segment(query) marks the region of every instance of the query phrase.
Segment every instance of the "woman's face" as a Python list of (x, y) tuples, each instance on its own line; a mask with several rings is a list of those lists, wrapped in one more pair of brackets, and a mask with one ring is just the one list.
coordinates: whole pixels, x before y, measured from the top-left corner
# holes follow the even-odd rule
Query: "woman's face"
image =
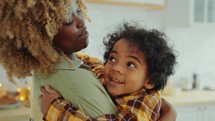
[(62, 50), (65, 54), (68, 54), (79, 51), (87, 47), (88, 43), (88, 33), (84, 22), (84, 18), (77, 4), (76, 4), (72, 6), (71, 5), (70, 12), (70, 18), (68, 23), (64, 24), (60, 30), (59, 30), (58, 34), (54, 37), (53, 41), (53, 45), (58, 48)]

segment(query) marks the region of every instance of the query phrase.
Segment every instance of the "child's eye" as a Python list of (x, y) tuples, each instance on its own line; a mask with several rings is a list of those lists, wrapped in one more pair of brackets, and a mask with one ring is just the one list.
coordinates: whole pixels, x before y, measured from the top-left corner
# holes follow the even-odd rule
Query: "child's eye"
[(128, 61), (127, 66), (131, 68), (136, 68), (135, 64), (131, 62), (129, 62)]
[(114, 57), (110, 56), (108, 60), (112, 62), (115, 62), (116, 60)]

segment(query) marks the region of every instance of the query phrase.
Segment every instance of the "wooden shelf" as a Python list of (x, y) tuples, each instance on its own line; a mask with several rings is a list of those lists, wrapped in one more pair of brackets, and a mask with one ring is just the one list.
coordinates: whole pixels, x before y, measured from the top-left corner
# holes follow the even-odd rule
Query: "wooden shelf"
[(167, 4), (167, 0), (140, 0), (142, 1), (138, 0), (85, 0), (89, 3), (102, 4), (117, 5), (124, 6), (139, 7), (147, 8), (152, 9), (161, 9), (165, 8)]

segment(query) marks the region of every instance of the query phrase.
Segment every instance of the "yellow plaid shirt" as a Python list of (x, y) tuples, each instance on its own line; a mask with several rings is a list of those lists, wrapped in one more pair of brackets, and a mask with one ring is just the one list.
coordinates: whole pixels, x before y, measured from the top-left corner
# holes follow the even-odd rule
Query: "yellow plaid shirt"
[[(131, 94), (117, 97), (114, 97), (113, 100), (116, 104), (119, 110), (118, 114), (106, 114), (96, 117), (90, 117), (86, 116), (82, 110), (78, 108), (73, 106), (71, 102), (68, 101), (63, 99), (63, 97), (59, 97), (53, 100), (51, 104), (51, 105), (46, 113), (43, 118), (46, 121), (129, 121), (156, 121), (158, 120), (160, 116), (161, 100), (160, 93), (156, 91), (148, 92), (144, 89), (140, 89), (140, 90)], [(102, 82), (100, 82), (104, 84), (103, 75), (103, 65), (101, 61), (95, 58), (93, 58), (83, 54), (77, 54), (78, 58), (82, 60), (85, 64), (89, 66), (95, 74)]]

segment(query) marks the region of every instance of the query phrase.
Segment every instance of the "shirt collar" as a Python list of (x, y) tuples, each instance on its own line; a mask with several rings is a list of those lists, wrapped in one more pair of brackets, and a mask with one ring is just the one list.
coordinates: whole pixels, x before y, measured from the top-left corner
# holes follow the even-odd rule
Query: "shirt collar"
[(62, 59), (60, 63), (56, 65), (56, 69), (75, 69), (79, 68), (81, 64), (82, 64), (80, 60), (76, 60), (76, 59), (70, 61), (73, 63), (69, 64), (65, 59)]

